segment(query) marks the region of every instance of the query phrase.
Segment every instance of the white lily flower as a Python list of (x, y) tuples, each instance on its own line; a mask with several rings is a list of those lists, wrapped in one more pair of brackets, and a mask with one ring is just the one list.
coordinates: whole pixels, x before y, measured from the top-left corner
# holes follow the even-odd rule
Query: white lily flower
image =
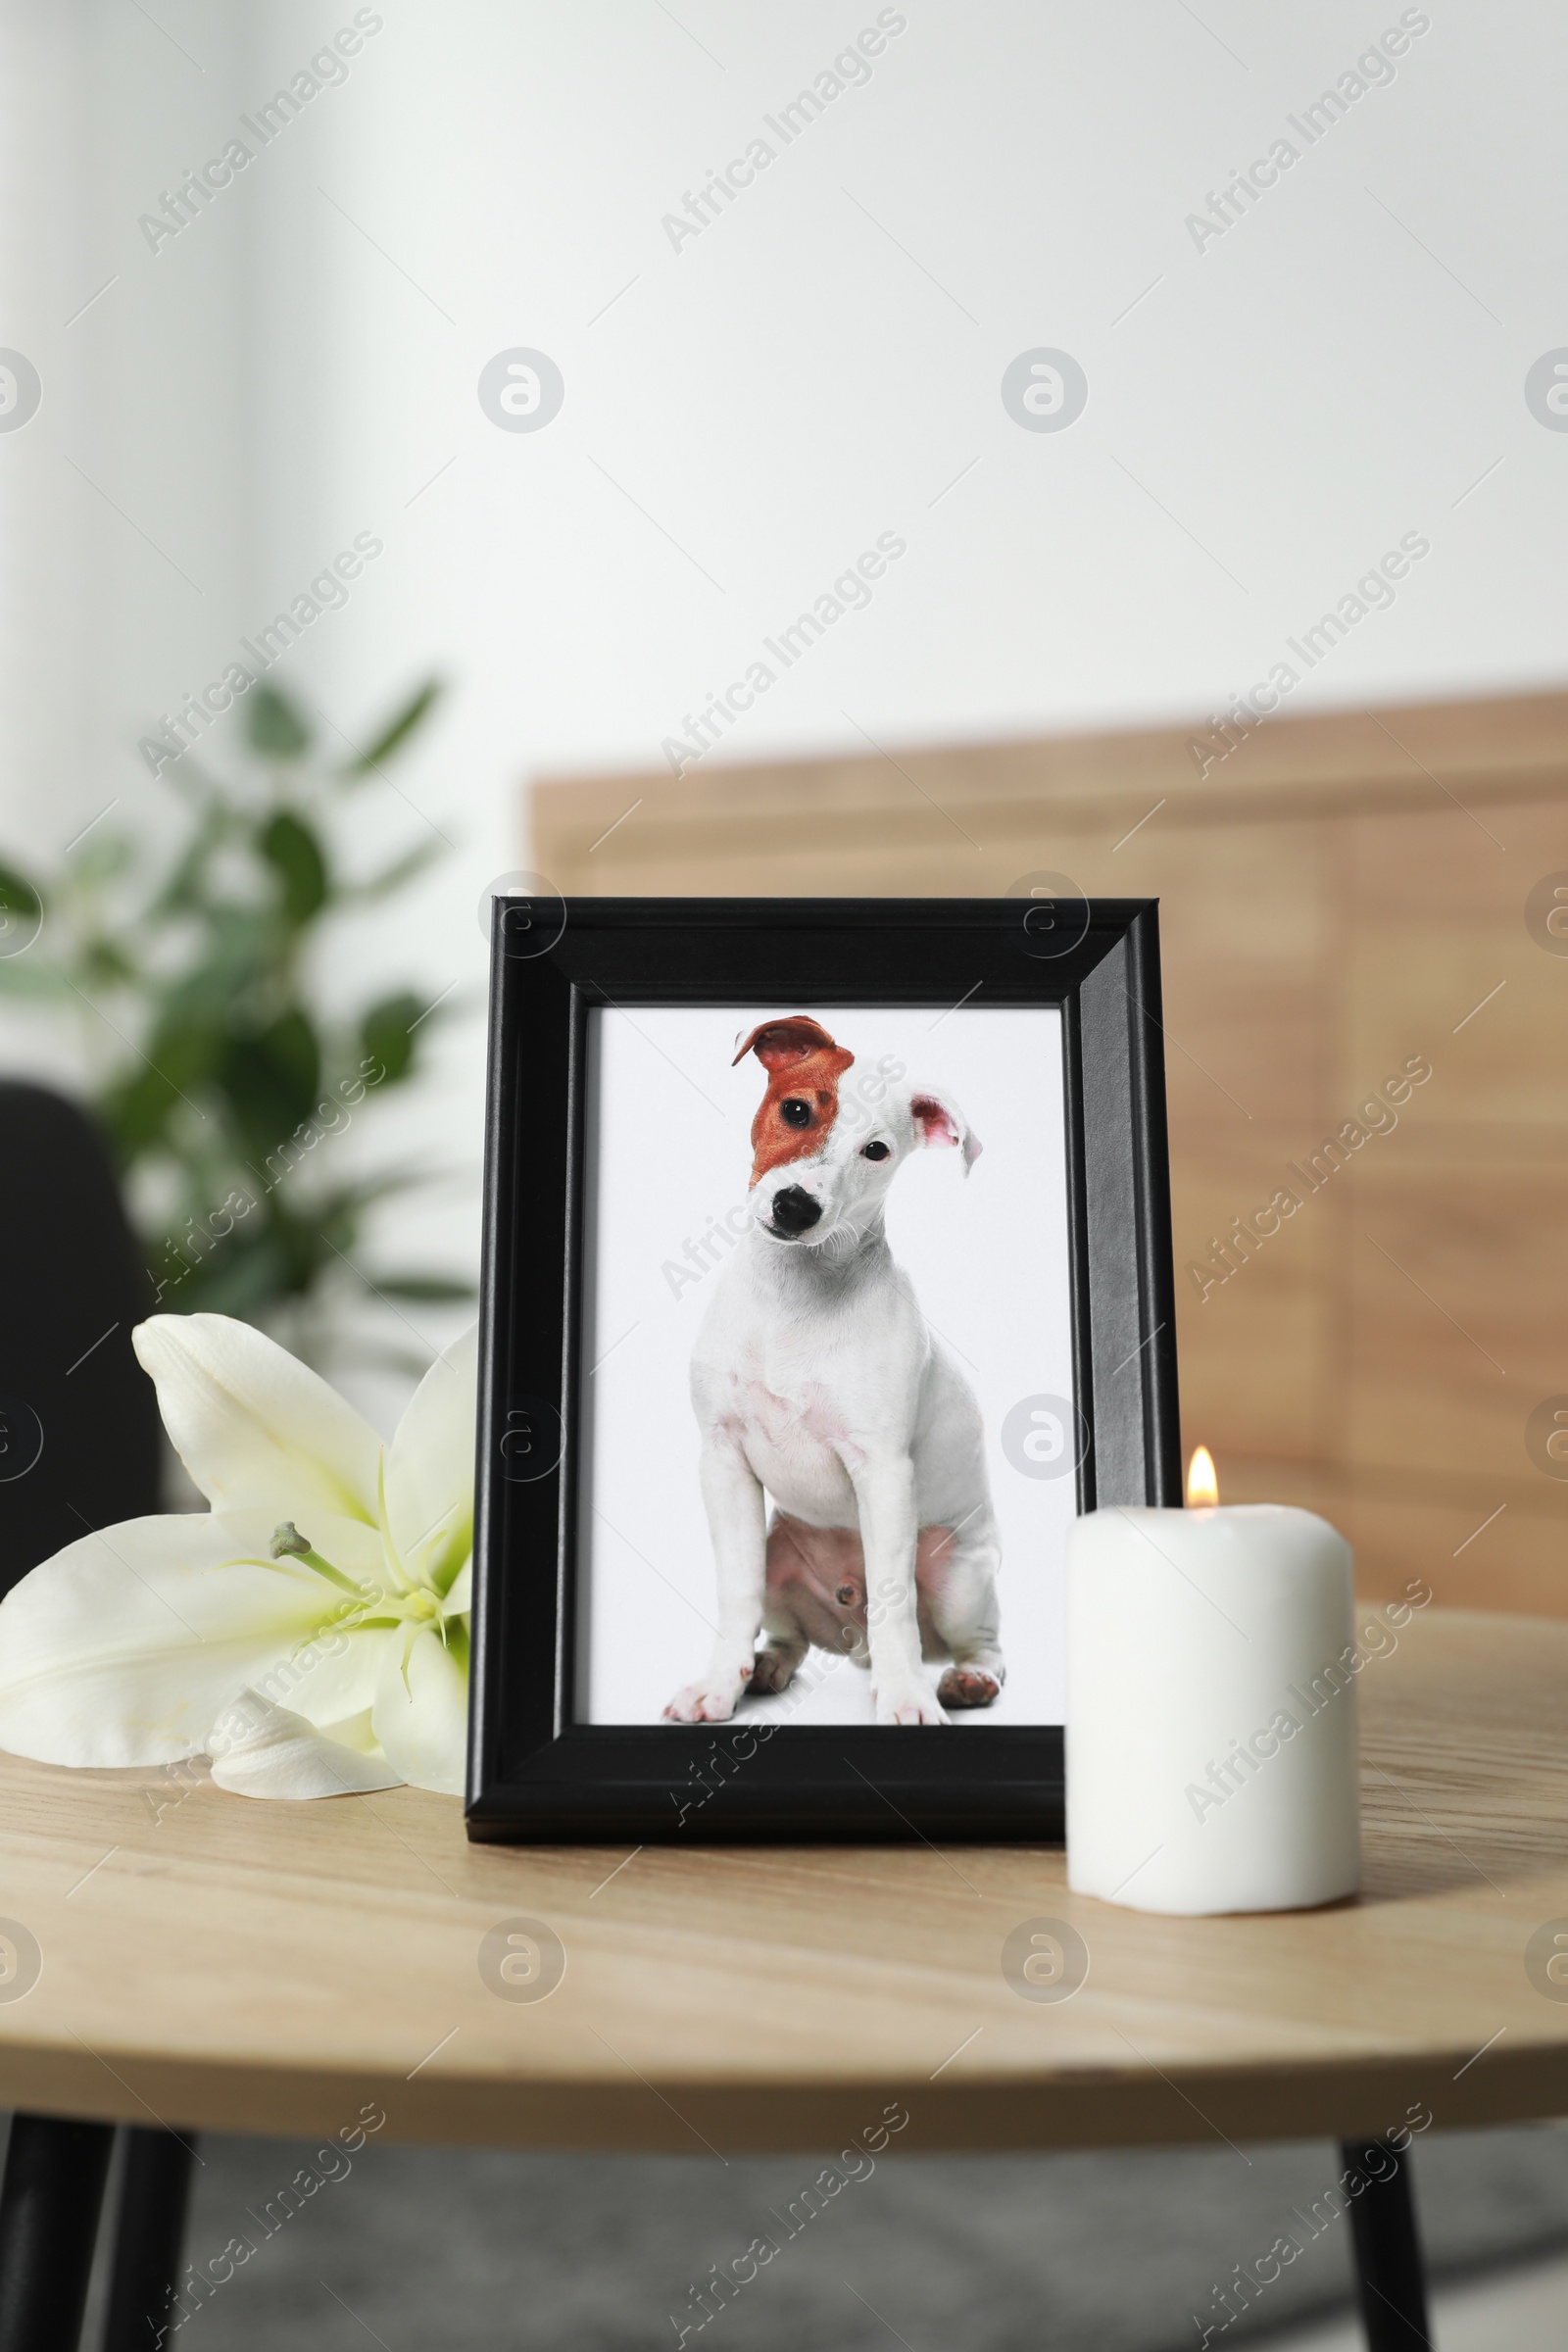
[(207, 1753), (218, 1785), (247, 1795), (297, 1798), (412, 1785), (461, 1794), (466, 1745), (476, 1372), (472, 1330), (429, 1369), (388, 1447), (334, 1389), (256, 1329), (222, 1315), (156, 1315), (133, 1333), (137, 1355), (156, 1385), (165, 1426), (211, 1512), (140, 1517), (81, 1538), (30, 1572), (0, 1603), (0, 1748), (45, 1762), (96, 1768), (161, 1765)]

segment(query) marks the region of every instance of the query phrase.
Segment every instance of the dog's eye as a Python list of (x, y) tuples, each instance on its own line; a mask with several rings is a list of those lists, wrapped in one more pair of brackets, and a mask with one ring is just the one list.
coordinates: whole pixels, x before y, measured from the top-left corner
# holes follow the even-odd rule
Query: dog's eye
[(861, 1156), (872, 1161), (882, 1161), (890, 1156), (890, 1147), (883, 1141), (872, 1141), (862, 1148)]
[(785, 1123), (796, 1128), (804, 1128), (809, 1125), (811, 1115), (808, 1103), (800, 1098), (788, 1098), (781, 1102), (780, 1111)]

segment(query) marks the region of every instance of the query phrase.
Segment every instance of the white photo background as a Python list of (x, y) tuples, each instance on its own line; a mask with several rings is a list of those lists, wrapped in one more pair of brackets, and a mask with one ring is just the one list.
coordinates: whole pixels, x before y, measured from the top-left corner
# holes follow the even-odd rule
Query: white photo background
[[(1073, 1398), (1061, 1017), (1054, 1008), (903, 1008), (805, 1005), (792, 1001), (749, 1005), (594, 1010), (590, 1017), (583, 1428), (586, 1457), (580, 1494), (577, 1720), (600, 1724), (650, 1724), (707, 1662), (715, 1611), (715, 1572), (698, 1481), (699, 1435), (687, 1389), (690, 1356), (704, 1313), (746, 1226), (752, 1125), (767, 1077), (754, 1055), (731, 1067), (737, 1045), (759, 1022), (806, 1010), (858, 1058), (841, 1083), (848, 1097), (890, 1055), (910, 1085), (952, 1095), (984, 1149), (967, 1179), (956, 1150), (917, 1152), (899, 1171), (887, 1201), (887, 1236), (932, 1329), (946, 1344), (979, 1398), (1003, 1555), (999, 1586), (1006, 1684), (992, 1707), (954, 1715), (955, 1726), (1059, 1724), (1063, 1718), (1063, 1541), (1077, 1507), (1075, 1477), (1021, 1469), (1017, 1408), (1038, 1397)], [(741, 1703), (740, 1720), (872, 1724), (869, 1676), (851, 1661), (812, 1650), (789, 1691)], [(1049, 1454), (1052, 1440), (1034, 1437), (1027, 1459)], [(1010, 1412), (1016, 1419), (1007, 1452), (1002, 1435)]]

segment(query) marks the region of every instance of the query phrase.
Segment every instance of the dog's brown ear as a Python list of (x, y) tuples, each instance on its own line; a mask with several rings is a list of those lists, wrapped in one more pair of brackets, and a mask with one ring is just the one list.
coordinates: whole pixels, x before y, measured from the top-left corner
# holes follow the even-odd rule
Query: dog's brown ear
[(759, 1025), (739, 1046), (732, 1066), (736, 1066), (748, 1053), (755, 1052), (764, 1067), (771, 1071), (802, 1060), (814, 1052), (835, 1049), (835, 1042), (817, 1022), (808, 1016), (800, 1015), (768, 1021)]

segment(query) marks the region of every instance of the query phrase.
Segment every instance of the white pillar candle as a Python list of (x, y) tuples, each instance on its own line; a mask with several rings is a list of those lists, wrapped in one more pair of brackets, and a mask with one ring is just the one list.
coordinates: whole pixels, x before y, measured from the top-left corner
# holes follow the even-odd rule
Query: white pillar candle
[(1175, 1508), (1104, 1507), (1077, 1520), (1068, 1535), (1066, 1791), (1068, 1883), (1074, 1890), (1148, 1911), (1188, 1914), (1264, 1911), (1317, 1905), (1354, 1892), (1360, 1874), (1351, 1552), (1344, 1539), (1318, 1515), (1285, 1505)]

